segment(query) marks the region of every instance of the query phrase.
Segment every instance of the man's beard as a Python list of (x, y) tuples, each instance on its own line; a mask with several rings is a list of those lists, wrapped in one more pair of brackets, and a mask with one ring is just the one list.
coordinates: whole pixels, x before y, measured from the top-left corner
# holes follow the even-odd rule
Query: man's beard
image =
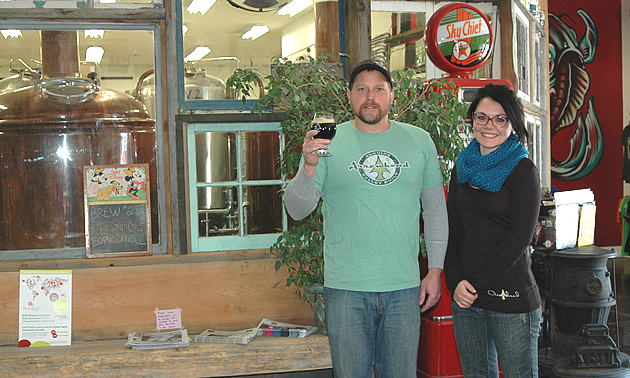
[(370, 105), (375, 105), (378, 107), (378, 111), (374, 115), (368, 116), (363, 110), (363, 106), (360, 106), (357, 111), (354, 112), (356, 117), (360, 119), (364, 123), (370, 125), (374, 125), (379, 123), (382, 119), (386, 117), (389, 111), (389, 107), (386, 109), (381, 109), (381, 107), (375, 104), (367, 104)]

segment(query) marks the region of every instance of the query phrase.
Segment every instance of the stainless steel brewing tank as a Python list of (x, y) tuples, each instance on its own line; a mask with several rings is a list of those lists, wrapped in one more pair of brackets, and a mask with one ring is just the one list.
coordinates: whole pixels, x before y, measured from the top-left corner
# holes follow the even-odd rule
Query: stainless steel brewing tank
[(185, 70), (185, 96), (186, 100), (216, 100), (225, 99), (226, 84), (221, 79), (207, 74), (205, 69), (201, 68), (195, 68), (187, 67)]
[[(196, 150), (197, 176), (198, 182), (205, 182), (209, 183), (223, 181), (229, 181), (234, 179), (230, 171), (234, 158), (231, 154), (230, 143), (233, 143), (233, 138), (227, 133), (214, 132), (210, 133), (200, 133), (196, 135)], [(185, 67), (185, 90), (186, 100), (216, 100), (225, 99), (225, 83), (220, 79), (206, 74), (206, 70), (202, 68)], [(226, 189), (219, 187), (204, 187), (198, 189), (198, 204), (200, 210), (223, 209), (228, 207), (226, 200)], [(145, 104), (151, 115), (155, 117), (155, 72), (151, 70), (141, 75), (136, 90), (136, 97)]]
[[(232, 166), (233, 167), (235, 163), (235, 157), (233, 154), (234, 133), (209, 132), (195, 134), (197, 173), (197, 181), (204, 183), (212, 183), (230, 181), (235, 179)], [(228, 208), (227, 198), (227, 188), (221, 187), (200, 187), (197, 189), (198, 199), (198, 207), (201, 210), (224, 209)]]
[(29, 76), (22, 73), (17, 73), (19, 74), (12, 75), (1, 80), (0, 81), (0, 93), (10, 91), (14, 91), (23, 88), (33, 86), (34, 82), (33, 78)]
[[(83, 165), (94, 165), (149, 163), (152, 205), (152, 220), (157, 226), (157, 180), (155, 141), (155, 123), (142, 103), (127, 94), (97, 88), (92, 81), (78, 78), (60, 77), (42, 80), (34, 86), (13, 92), (0, 93), (0, 250), (18, 250), (81, 247), (85, 246), (84, 220)], [(153, 242), (157, 241), (157, 227), (153, 227)]]
[(22, 88), (33, 86), (36, 80), (41, 78), (41, 68), (32, 68), (26, 64), (23, 60), (15, 58), (10, 60), (9, 67), (9, 71), (15, 74), (0, 80), (0, 92), (11, 91), (15, 91)]
[[(226, 98), (226, 86), (223, 80), (213, 76), (206, 74), (206, 70), (202, 68), (197, 68), (185, 67), (185, 100), (221, 100)], [(155, 77), (154, 70), (149, 70), (140, 76), (135, 91), (137, 99), (144, 103), (148, 110), (150, 115), (155, 118)]]

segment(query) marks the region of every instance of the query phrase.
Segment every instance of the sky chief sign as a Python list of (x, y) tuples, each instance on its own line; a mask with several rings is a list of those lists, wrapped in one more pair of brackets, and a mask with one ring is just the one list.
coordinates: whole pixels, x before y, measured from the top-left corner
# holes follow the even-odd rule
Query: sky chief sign
[(485, 15), (475, 8), (469, 5), (461, 3), (448, 5), (439, 9), (431, 18), (427, 24), (426, 35), (427, 53), (432, 61), (441, 69), (450, 73), (461, 71), (466, 72), (472, 72), (481, 66), (489, 56), (493, 45), (492, 32), (489, 22)]

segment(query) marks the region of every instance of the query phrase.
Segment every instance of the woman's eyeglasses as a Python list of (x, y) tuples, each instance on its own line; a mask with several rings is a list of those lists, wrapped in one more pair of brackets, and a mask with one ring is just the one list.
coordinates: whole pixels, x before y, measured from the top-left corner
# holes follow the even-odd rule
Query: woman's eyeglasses
[(496, 128), (504, 128), (509, 122), (506, 116), (500, 115), (492, 118), (487, 116), (483, 114), (478, 114), (476, 113), (472, 115), (474, 120), (478, 125), (485, 126), (490, 120)]

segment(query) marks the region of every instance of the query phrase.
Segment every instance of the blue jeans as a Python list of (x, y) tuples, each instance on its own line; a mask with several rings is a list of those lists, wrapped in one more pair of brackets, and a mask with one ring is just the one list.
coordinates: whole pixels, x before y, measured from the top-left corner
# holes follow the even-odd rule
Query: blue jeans
[(324, 288), (327, 325), (334, 374), (336, 378), (369, 378), (373, 367), (377, 378), (388, 377), (399, 378), (416, 377), (421, 317), (419, 302), (419, 287), (389, 292), (363, 292)]
[(474, 307), (462, 309), (452, 300), (453, 326), (463, 374), (467, 378), (480, 377), (499, 377), (498, 360), (505, 378), (521, 377), (526, 378), (538, 377), (538, 338), (540, 333), (542, 318), (542, 311), (540, 307), (530, 313), (501, 313)]

